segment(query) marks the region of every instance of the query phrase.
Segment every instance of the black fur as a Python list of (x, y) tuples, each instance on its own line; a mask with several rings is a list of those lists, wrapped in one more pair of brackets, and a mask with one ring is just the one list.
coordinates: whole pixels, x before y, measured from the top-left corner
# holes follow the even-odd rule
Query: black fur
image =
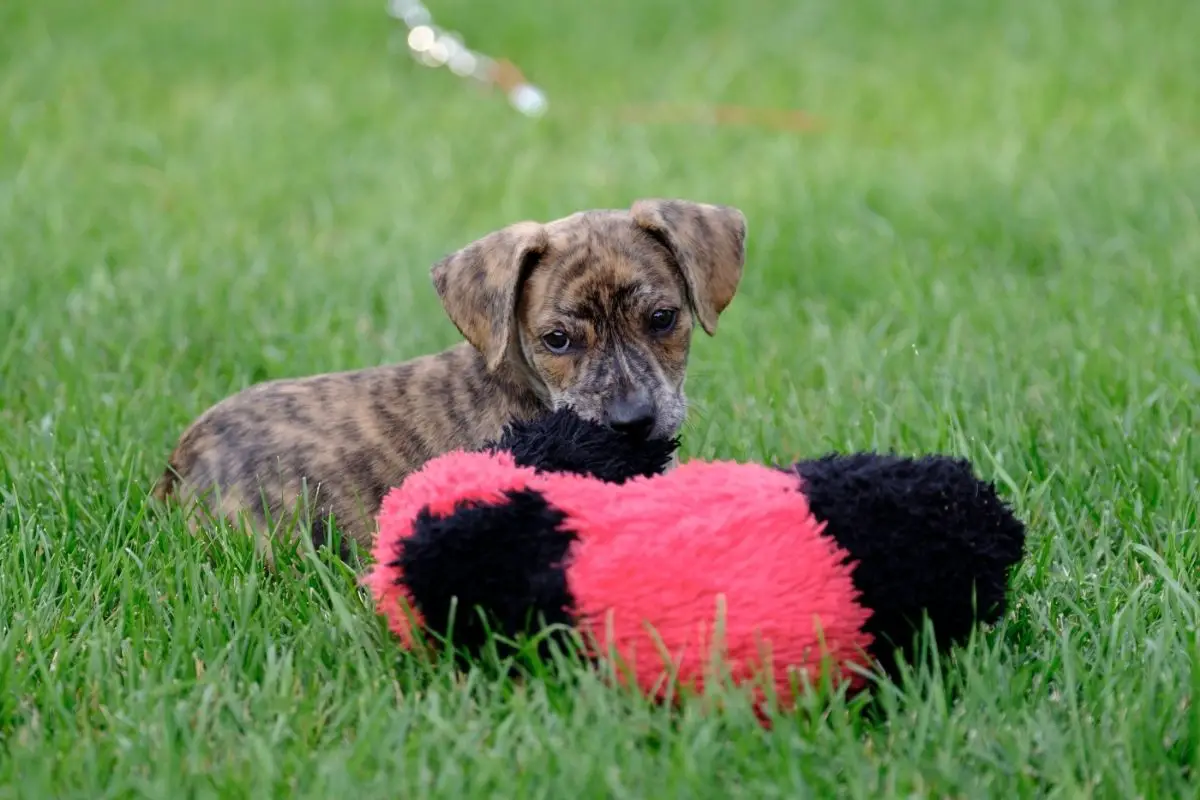
[(621, 483), (638, 476), (650, 476), (663, 473), (679, 445), (678, 439), (645, 440), (627, 435), (601, 424), (585, 420), (569, 409), (563, 409), (531, 420), (516, 422), (507, 427), (499, 440), (485, 445), (486, 450), (505, 450), (511, 453), (518, 464), (546, 472), (563, 472), (590, 476), (606, 482)]
[[(404, 582), (430, 630), (441, 636), (450, 635), (453, 645), (468, 657), (479, 656), (491, 633), (509, 639), (539, 630), (541, 624), (574, 624), (574, 600), (569, 591), (563, 561), (577, 536), (561, 527), (566, 515), (554, 508), (535, 490), (509, 491), (503, 504), (460, 503), (452, 515), (440, 518), (423, 509), (415, 521), (413, 536), (400, 542), (393, 565), (401, 568)], [(494, 645), (506, 655), (501, 642)], [(486, 613), (486, 626), (478, 610)]]
[(887, 671), (895, 673), (894, 647), (910, 660), (923, 613), (927, 614), (940, 647), (964, 641), (978, 622), (992, 624), (1004, 615), (1010, 570), (1023, 557), (1026, 529), (997, 495), (993, 484), (977, 479), (968, 461), (933, 455), (916, 458), (865, 453), (827, 456), (794, 464), (815, 517), (828, 523), (825, 531), (859, 562), (852, 576), (865, 606), (875, 611), (865, 628), (876, 637), (873, 654)]

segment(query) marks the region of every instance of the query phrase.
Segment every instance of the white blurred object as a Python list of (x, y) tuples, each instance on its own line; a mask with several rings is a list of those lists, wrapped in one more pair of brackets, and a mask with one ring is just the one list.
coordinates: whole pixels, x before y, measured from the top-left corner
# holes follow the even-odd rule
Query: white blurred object
[(528, 82), (512, 62), (493, 59), (468, 49), (458, 34), (442, 30), (434, 24), (431, 13), (419, 0), (388, 0), (388, 14), (408, 27), (407, 45), (411, 55), (420, 63), (431, 68), (446, 67), (459, 77), (468, 77), (485, 84), (495, 85), (505, 92), (511, 105), (522, 114), (531, 117), (541, 116), (547, 110), (548, 100), (540, 88)]
[(543, 92), (536, 87), (529, 84), (522, 84), (511, 91), (509, 95), (510, 101), (515, 108), (528, 116), (540, 116), (546, 109), (548, 102)]

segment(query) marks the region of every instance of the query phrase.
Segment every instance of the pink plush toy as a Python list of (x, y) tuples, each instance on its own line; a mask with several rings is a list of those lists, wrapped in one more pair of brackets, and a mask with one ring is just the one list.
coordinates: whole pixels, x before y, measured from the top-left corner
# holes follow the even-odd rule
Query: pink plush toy
[(661, 697), (668, 677), (700, 690), (716, 657), (735, 684), (772, 674), (777, 696), (786, 707), (792, 700), (794, 670), (815, 681), (826, 667), (833, 679), (861, 686), (863, 671), (877, 664), (891, 670), (896, 651), (907, 652), (925, 615), (943, 644), (961, 641), (980, 622), (994, 622), (1004, 611), (1009, 569), (1022, 557), (1025, 531), (988, 484), (975, 478), (966, 462), (942, 457), (915, 459), (869, 454), (828, 457), (781, 468), (750, 464), (690, 462), (663, 473), (677, 442), (639, 442), (565, 412), (515, 426), (487, 452), (455, 452), (433, 460), (385, 497), (380, 514), (374, 567), (365, 579), (381, 612), (406, 647), (415, 644), (413, 624), (444, 637), (470, 655), (486, 645), (489, 631), (513, 638), (551, 622), (578, 629), (593, 659), (616, 657), (644, 691)]

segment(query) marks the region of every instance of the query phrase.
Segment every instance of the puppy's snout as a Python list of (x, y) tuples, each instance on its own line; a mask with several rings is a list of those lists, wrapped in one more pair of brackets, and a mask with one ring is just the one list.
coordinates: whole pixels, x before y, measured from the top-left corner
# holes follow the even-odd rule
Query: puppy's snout
[(656, 424), (656, 411), (653, 400), (648, 391), (640, 389), (619, 396), (611, 402), (606, 410), (606, 422), (612, 428), (627, 434), (641, 438), (647, 438)]

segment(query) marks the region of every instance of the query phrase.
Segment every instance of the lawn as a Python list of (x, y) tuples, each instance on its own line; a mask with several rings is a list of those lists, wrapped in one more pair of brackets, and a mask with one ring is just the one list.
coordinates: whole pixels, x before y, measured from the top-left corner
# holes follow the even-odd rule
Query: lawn
[[(1200, 791), (1200, 540), (1197, 529), (1200, 414), (1200, 4), (1184, 0), (1137, 4), (1095, 0), (822, 4), (809, 0), (610, 0), (600, 3), (430, 1), (436, 17), (482, 51), (511, 57), (549, 93), (550, 113), (532, 120), (448, 72), (415, 65), (382, 2), (110, 0), (4, 0), (0, 19), (0, 798), (215, 797), (1017, 797), (1185, 797)], [(628, 203), (648, 194), (734, 204), (750, 221), (745, 281), (715, 337), (695, 341), (684, 457), (783, 460), (837, 450), (941, 451), (970, 456), (1031, 526), (1007, 619), (958, 652), (875, 689), (876, 715), (838, 698), (764, 729), (734, 696), (720, 713), (700, 700), (670, 714), (582, 674), (512, 685), (481, 669), (461, 677), (405, 659), (357, 589), (352, 571), (310, 550), (284, 556), (288, 577), (268, 578), (244, 539), (203, 543), (147, 513), (146, 494), (182, 426), (211, 403), (253, 381), (406, 359), (456, 341), (427, 277), (434, 259), (505, 223)], [(809, 132), (664, 119), (628, 120), (627, 107), (658, 103), (804, 109), (822, 123)]]

